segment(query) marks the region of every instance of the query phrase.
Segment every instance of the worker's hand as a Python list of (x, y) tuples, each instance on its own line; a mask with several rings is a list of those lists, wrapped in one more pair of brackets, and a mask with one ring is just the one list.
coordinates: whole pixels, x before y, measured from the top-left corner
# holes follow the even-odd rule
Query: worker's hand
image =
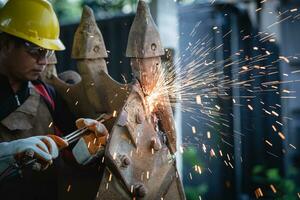
[(108, 134), (108, 130), (106, 129), (105, 125), (100, 122), (97, 121), (92, 119), (85, 119), (81, 118), (77, 120), (76, 119), (76, 124), (77, 128), (81, 128), (86, 127), (89, 129), (90, 133), (85, 135), (84, 137), (88, 144), (89, 141), (90, 142), (92, 143), (89, 145), (92, 152), (94, 152), (94, 148), (96, 148), (101, 145), (104, 146), (106, 143), (107, 138)]
[(79, 164), (85, 164), (89, 162), (94, 158), (98, 156), (103, 152), (108, 136), (108, 131), (104, 125), (102, 123), (92, 119), (85, 119), (81, 118), (76, 121), (76, 125), (78, 129), (79, 128), (87, 127), (89, 131), (89, 133), (83, 136), (76, 145), (73, 149), (73, 154)]
[(50, 134), (46, 136), (50, 137), (54, 142), (55, 142), (59, 150), (60, 150), (67, 147), (69, 144), (66, 142), (68, 141), (66, 141), (60, 137), (55, 135)]
[(52, 135), (48, 136), (36, 136), (23, 139), (15, 140), (14, 141), (1, 143), (0, 148), (0, 156), (7, 156), (12, 155), (17, 161), (21, 161), (25, 156), (29, 157), (36, 158), (38, 163), (42, 164), (41, 165), (40, 169), (45, 169), (51, 164), (53, 159), (57, 158), (59, 154), (59, 149), (68, 145), (65, 141), (57, 136)]

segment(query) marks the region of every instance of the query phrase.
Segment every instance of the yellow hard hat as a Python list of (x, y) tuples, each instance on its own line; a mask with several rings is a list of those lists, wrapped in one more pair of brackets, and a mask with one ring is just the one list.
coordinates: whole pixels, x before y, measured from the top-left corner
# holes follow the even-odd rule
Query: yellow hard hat
[(48, 1), (44, 0), (8, 0), (4, 7), (0, 9), (0, 31), (4, 32), (23, 39), (31, 42), (37, 45), (46, 49), (55, 50), (64, 50), (65, 47), (59, 38), (60, 29), (58, 20), (56, 15), (51, 5)]

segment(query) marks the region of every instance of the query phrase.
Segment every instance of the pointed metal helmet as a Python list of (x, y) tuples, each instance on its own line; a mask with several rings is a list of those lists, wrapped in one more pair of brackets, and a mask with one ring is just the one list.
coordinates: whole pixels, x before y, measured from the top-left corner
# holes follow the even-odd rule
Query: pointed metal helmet
[(91, 8), (87, 6), (84, 6), (82, 14), (81, 21), (78, 28), (77, 29), (74, 38), (72, 52), (72, 58), (77, 59), (89, 59), (106, 58), (108, 57), (103, 37), (96, 23), (95, 18), (93, 12)]
[(160, 36), (158, 32), (157, 28), (153, 20), (148, 6), (146, 2), (142, 0), (140, 0), (138, 4), (137, 12), (130, 30), (127, 47), (126, 54), (127, 57), (143, 58), (156, 57), (164, 55), (164, 51), (161, 43)]

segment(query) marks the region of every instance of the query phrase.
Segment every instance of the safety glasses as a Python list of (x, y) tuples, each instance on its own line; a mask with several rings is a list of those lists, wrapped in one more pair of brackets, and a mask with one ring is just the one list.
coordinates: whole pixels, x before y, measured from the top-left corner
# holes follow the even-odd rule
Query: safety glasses
[(26, 51), (31, 55), (38, 58), (48, 58), (54, 54), (54, 51), (52, 50), (45, 49), (38, 46), (32, 43), (25, 41), (24, 42), (24, 46)]

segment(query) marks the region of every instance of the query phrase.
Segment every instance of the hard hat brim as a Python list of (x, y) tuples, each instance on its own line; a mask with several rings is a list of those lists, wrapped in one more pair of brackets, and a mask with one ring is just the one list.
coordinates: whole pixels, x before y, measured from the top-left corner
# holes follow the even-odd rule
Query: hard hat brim
[(41, 38), (29, 37), (26, 35), (19, 32), (13, 30), (3, 29), (4, 28), (0, 26), (0, 31), (6, 32), (7, 33), (25, 40), (37, 45), (38, 46), (39, 46), (46, 49), (58, 51), (65, 50), (65, 46), (64, 45), (60, 39), (49, 39)]
[(51, 39), (43, 39), (39, 40), (34, 38), (32, 40), (28, 40), (31, 42), (41, 47), (46, 49), (58, 51), (63, 50), (65, 50), (65, 46), (64, 45), (61, 41), (60, 39), (53, 40)]

